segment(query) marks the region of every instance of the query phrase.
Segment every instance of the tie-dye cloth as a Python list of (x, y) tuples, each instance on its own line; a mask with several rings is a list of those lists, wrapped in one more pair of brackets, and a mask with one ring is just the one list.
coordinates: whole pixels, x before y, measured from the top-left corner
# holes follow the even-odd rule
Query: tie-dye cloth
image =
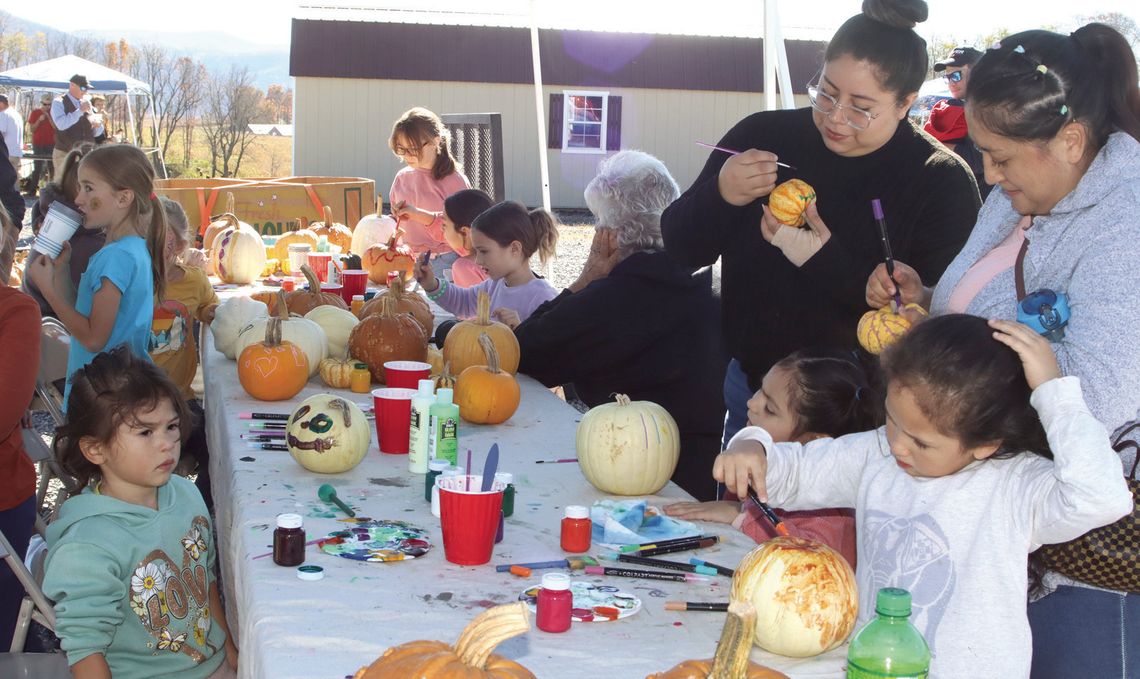
[(601, 500), (594, 503), (590, 512), (592, 523), (592, 538), (594, 542), (619, 545), (650, 543), (654, 541), (701, 535), (703, 531), (693, 523), (679, 520), (664, 515), (659, 508), (648, 506), (645, 500)]

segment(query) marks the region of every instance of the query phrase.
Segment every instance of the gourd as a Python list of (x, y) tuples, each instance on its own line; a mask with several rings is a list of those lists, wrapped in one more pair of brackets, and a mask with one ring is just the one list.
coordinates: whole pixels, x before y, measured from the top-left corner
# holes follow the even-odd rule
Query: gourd
[(513, 374), (517, 372), (520, 358), (520, 348), (513, 331), (506, 325), (490, 318), (490, 296), (484, 292), (479, 292), (477, 299), (477, 312), (475, 318), (457, 323), (446, 336), (443, 348), (443, 358), (451, 363), (453, 372), (460, 375), (468, 366), (485, 364), (485, 355), (478, 342), (480, 334), (486, 333), (494, 343), (499, 356), (501, 369)]
[[(887, 306), (876, 310), (869, 311), (862, 316), (857, 327), (857, 338), (861, 346), (871, 354), (878, 355), (887, 347), (897, 341), (908, 332), (912, 325), (910, 320), (901, 314), (892, 312), (891, 307)], [(903, 308), (913, 310), (923, 316), (927, 315), (926, 310), (918, 304), (910, 303)]]
[(324, 330), (328, 344), (329, 357), (341, 359), (348, 357), (348, 338), (352, 330), (359, 321), (350, 311), (330, 304), (323, 304), (314, 308), (304, 315), (305, 318), (316, 323)]
[(809, 657), (825, 652), (842, 644), (854, 629), (858, 610), (858, 599), (855, 575), (847, 561), (835, 550), (822, 543), (797, 537), (776, 537), (765, 542), (746, 555), (738, 565), (732, 580), (730, 600), (752, 601), (757, 611), (757, 622), (754, 636), (755, 644), (768, 651), (790, 657)]
[(235, 200), (233, 192), (226, 192), (225, 197), (226, 203), (224, 213), (207, 225), (203, 238), (202, 246), (207, 252), (211, 250), (218, 235), (223, 231), (229, 228), (242, 227), (256, 231), (252, 226), (239, 220), (235, 213)]
[(322, 381), (330, 387), (343, 389), (351, 387), (351, 377), (354, 367), (354, 359), (334, 358), (327, 358), (322, 360), (319, 366), (319, 371)]
[[(289, 317), (283, 292), (278, 291), (278, 301), (275, 305), (275, 315), (282, 320), (282, 338), (298, 345), (304, 352), (308, 360), (310, 377), (316, 373), (322, 360), (328, 356), (328, 344), (324, 331), (313, 321), (300, 317)], [(235, 355), (239, 355), (246, 346), (260, 340), (264, 336), (268, 318), (254, 320), (239, 331), (235, 347)]]
[(226, 215), (235, 225), (219, 233), (210, 252), (210, 259), (214, 272), (223, 282), (242, 285), (250, 283), (258, 277), (264, 268), (266, 259), (264, 243), (259, 233), (247, 225), (240, 224), (233, 215)]
[(395, 300), (397, 311), (410, 313), (422, 326), (426, 334), (431, 335), (434, 323), (434, 316), (426, 300), (418, 294), (406, 292), (406, 285), (404, 277), (400, 275), (388, 282), (388, 287), (380, 290), (377, 295), (362, 306), (358, 314), (361, 319), (379, 310), (384, 296), (391, 296)]
[(290, 313), (297, 314), (303, 316), (319, 306), (324, 305), (331, 305), (341, 309), (348, 310), (348, 306), (340, 295), (322, 291), (321, 283), (315, 272), (306, 264), (300, 267), (309, 285), (309, 290), (295, 290), (289, 293), (286, 298), (286, 304)]
[(386, 296), (383, 300), (381, 310), (361, 320), (352, 330), (349, 336), (348, 347), (350, 356), (367, 364), (374, 382), (384, 382), (383, 364), (387, 361), (400, 360), (424, 361), (427, 350), (427, 336), (418, 322), (409, 314), (395, 311), (392, 297)]
[(281, 340), (281, 318), (269, 318), (266, 325), (264, 341), (250, 344), (244, 348), (238, 358), (238, 375), (240, 384), (250, 396), (263, 401), (277, 401), (290, 399), (302, 390), (307, 382), (310, 374), (308, 360), (303, 350), (293, 343)]
[(449, 362), (444, 362), (443, 368), (439, 374), (434, 377), (435, 387), (437, 390), (441, 388), (447, 388), (454, 389), (456, 384), (456, 377), (451, 371)]
[[(319, 239), (315, 233), (307, 227), (307, 220), (303, 217), (298, 219), (298, 226), (278, 237), (273, 247), (273, 256), (285, 267), (289, 264), (288, 245), (296, 243), (302, 243), (311, 245), (312, 252), (316, 252)], [(295, 274), (299, 272), (290, 272)]]
[(438, 641), (413, 641), (387, 649), (382, 656), (367, 667), (363, 667), (353, 675), (353, 679), (389, 679), (399, 677), (413, 677), (420, 679), (459, 677), (466, 679), (536, 679), (535, 675), (520, 664), (492, 653), (493, 649), (504, 641), (529, 630), (529, 611), (522, 601), (491, 608), (479, 614), (463, 629), (454, 647)]
[(480, 424), (499, 424), (509, 419), (517, 409), (520, 401), (520, 388), (515, 376), (500, 369), (498, 355), (494, 345), (486, 333), (479, 335), (478, 341), (486, 357), (486, 365), (471, 366), (465, 369), (456, 380), (454, 396), (461, 417), (469, 422)]
[(674, 420), (662, 406), (648, 401), (632, 401), (625, 394), (616, 394), (615, 402), (596, 406), (582, 417), (576, 432), (576, 448), (581, 470), (588, 481), (602, 492), (620, 495), (647, 495), (656, 493), (670, 480), (678, 461), (680, 449), (679, 430)]
[(236, 358), (236, 345), (239, 331), (244, 327), (255, 320), (269, 317), (269, 311), (265, 303), (248, 297), (233, 297), (222, 302), (216, 309), (214, 318), (210, 325), (210, 329), (213, 336), (215, 348), (222, 353), (228, 359), (232, 360)]
[(806, 224), (805, 212), (808, 206), (816, 201), (816, 194), (814, 188), (800, 179), (791, 179), (780, 184), (769, 194), (768, 203), (769, 210), (778, 221), (789, 226), (802, 227)]
[(370, 426), (362, 411), (356, 404), (339, 396), (324, 394), (319, 394), (305, 399), (291, 414), (286, 431), (286, 443), (292, 457), (307, 470), (318, 473), (331, 474), (343, 473), (355, 467), (364, 457), (368, 450), (371, 440)]
[(352, 242), (352, 232), (345, 224), (333, 222), (331, 207), (326, 205), (323, 208), (324, 222), (314, 222), (310, 228), (319, 238), (324, 235), (330, 244), (339, 247), (341, 253), (348, 253)]
[(394, 233), (396, 228), (396, 221), (391, 217), (382, 214), (382, 196), (378, 195), (376, 201), (377, 208), (375, 214), (366, 215), (359, 220), (352, 233), (350, 248), (351, 253), (362, 257), (370, 246), (388, 241)]
[(414, 256), (408, 246), (396, 243), (403, 232), (398, 226), (386, 243), (377, 243), (368, 247), (362, 256), (362, 268), (368, 270), (370, 280), (375, 283), (387, 283), (388, 273), (392, 271), (401, 272), (407, 278), (412, 278), (415, 262)]
[(645, 679), (788, 679), (787, 675), (750, 661), (750, 654), (757, 616), (755, 606), (748, 601), (731, 601), (714, 658), (706, 660), (686, 660), (664, 672), (648, 675)]

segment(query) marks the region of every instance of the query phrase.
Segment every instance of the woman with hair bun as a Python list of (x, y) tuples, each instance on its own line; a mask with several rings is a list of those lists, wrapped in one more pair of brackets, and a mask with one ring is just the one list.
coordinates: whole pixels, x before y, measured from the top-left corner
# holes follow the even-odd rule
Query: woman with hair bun
[[(866, 308), (862, 293), (867, 277), (884, 258), (871, 200), (880, 199), (894, 256), (913, 263), (925, 278), (936, 279), (966, 241), (980, 203), (974, 178), (961, 160), (915, 127), (906, 117), (929, 68), (926, 43), (912, 28), (927, 17), (927, 4), (919, 0), (865, 0), (862, 13), (847, 20), (834, 35), (825, 52), (822, 70), (809, 86), (810, 108), (753, 113), (733, 127), (716, 145), (742, 152), (735, 156), (714, 150), (694, 184), (662, 214), (661, 225), (667, 252), (689, 268), (710, 265), (721, 258), (724, 335), (731, 360), (723, 387), (727, 409), (724, 442), (746, 423), (747, 402), (773, 364), (795, 350), (814, 345), (856, 349), (856, 324)], [(767, 208), (768, 196), (777, 184), (796, 177), (815, 187), (817, 202), (806, 209), (807, 229), (781, 225)], [(778, 160), (795, 168), (780, 167)]]

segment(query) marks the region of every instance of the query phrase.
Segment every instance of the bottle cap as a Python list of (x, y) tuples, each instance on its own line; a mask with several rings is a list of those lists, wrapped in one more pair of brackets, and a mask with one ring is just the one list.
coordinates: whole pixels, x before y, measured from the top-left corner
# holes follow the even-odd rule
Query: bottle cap
[(301, 528), (303, 524), (303, 520), (301, 515), (293, 513), (285, 513), (277, 515), (276, 526), (280, 528), (290, 529)]
[(354, 365), (354, 369), (357, 370), (367, 370), (368, 368), (367, 364), (362, 362), (355, 362)]
[(436, 393), (436, 403), (443, 404), (451, 404), (453, 401), (453, 389), (449, 388), (439, 388)]
[(495, 475), (495, 480), (505, 485), (513, 484), (513, 474), (509, 472), (497, 472)]
[(565, 507), (565, 512), (564, 514), (565, 518), (576, 519), (589, 519), (589, 510), (586, 506), (570, 505)]
[(556, 590), (568, 590), (570, 587), (570, 578), (568, 574), (555, 572), (553, 573), (546, 573), (542, 575), (541, 585), (543, 589)]
[(287, 250), (291, 252), (312, 252), (312, 245), (308, 243), (291, 243), (287, 245)]
[(298, 578), (302, 580), (314, 581), (323, 579), (324, 575), (322, 567), (314, 565), (305, 565), (298, 567), (296, 573)]
[(428, 464), (429, 470), (434, 472), (441, 473), (450, 466), (448, 460), (435, 458), (430, 460)]
[(899, 588), (880, 588), (877, 594), (876, 603), (876, 613), (896, 617), (905, 617), (910, 615), (912, 599), (909, 591)]
[(418, 381), (418, 395), (427, 396), (432, 396), (434, 392), (435, 384), (433, 380), (427, 379), (422, 379)]
[(355, 301), (364, 301), (364, 297), (363, 293), (358, 295), (353, 295), (352, 300)]

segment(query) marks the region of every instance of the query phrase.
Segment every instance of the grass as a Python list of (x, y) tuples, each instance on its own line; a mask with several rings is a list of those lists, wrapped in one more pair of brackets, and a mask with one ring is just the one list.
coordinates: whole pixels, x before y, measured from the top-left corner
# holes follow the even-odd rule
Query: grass
[[(292, 138), (276, 136), (255, 136), (252, 142), (247, 149), (238, 172), (237, 177), (268, 177), (289, 176), (293, 175), (292, 156)], [(192, 136), (188, 163), (185, 148), (183, 129), (179, 129), (172, 138), (165, 157), (168, 173), (171, 178), (180, 177), (211, 177), (210, 151), (205, 135), (200, 128), (196, 128)]]

